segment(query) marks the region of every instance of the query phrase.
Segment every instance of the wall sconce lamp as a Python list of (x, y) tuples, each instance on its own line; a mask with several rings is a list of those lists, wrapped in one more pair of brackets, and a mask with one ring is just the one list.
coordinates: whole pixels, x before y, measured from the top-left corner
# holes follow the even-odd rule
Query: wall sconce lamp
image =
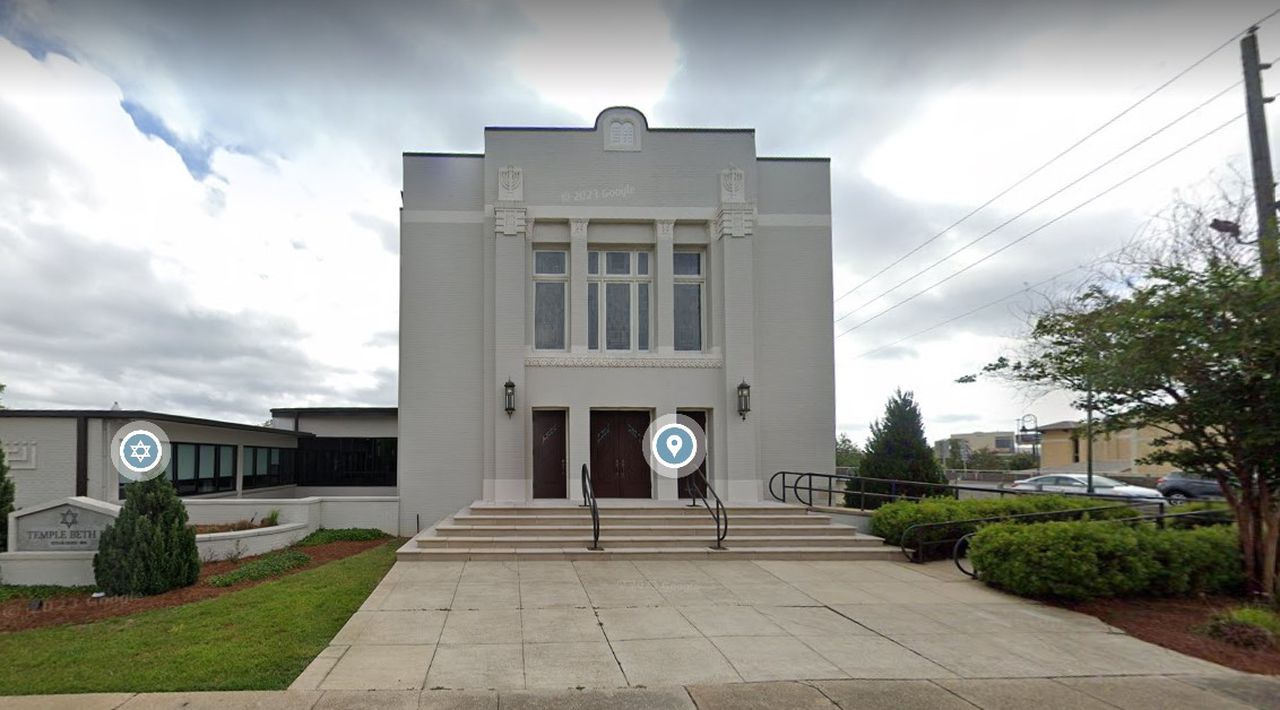
[(509, 377), (504, 386), (504, 410), (510, 418), (515, 410), (515, 393), (516, 387), (515, 383)]
[(751, 388), (749, 384), (744, 381), (737, 387), (737, 406), (738, 412), (743, 420), (745, 420), (747, 413), (751, 411)]

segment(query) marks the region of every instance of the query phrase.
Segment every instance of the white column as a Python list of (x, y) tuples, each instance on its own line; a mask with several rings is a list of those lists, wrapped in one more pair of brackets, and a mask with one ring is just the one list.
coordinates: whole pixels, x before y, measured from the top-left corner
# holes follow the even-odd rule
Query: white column
[(569, 264), (570, 274), (568, 303), (570, 308), (570, 350), (574, 353), (588, 353), (587, 286), (588, 219), (569, 219), (571, 240)]
[(674, 355), (673, 271), (673, 252), (674, 220), (660, 220), (655, 222), (656, 242), (654, 265), (654, 286), (651, 307), (656, 309), (656, 331), (655, 352), (660, 355)]

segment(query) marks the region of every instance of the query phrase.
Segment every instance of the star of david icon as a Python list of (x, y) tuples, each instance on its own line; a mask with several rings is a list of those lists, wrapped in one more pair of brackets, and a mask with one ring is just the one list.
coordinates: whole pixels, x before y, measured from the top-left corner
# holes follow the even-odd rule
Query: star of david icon
[(60, 524), (62, 524), (69, 528), (76, 526), (78, 523), (78, 514), (73, 508), (67, 508), (61, 513), (60, 520)]
[(140, 463), (151, 456), (151, 446), (140, 440), (130, 446), (131, 451), (130, 456), (135, 459)]

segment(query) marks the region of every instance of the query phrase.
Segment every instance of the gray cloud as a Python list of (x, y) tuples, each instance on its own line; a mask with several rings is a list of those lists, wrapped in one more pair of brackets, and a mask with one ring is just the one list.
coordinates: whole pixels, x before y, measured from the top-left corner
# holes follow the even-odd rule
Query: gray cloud
[(396, 255), (400, 254), (399, 239), (399, 229), (397, 225), (386, 219), (373, 215), (361, 213), (353, 213), (349, 216), (354, 223), (364, 229), (372, 232), (378, 237), (383, 248), (389, 252)]
[[(861, 280), (970, 209), (906, 200), (872, 183), (857, 171), (867, 155), (932, 98), (957, 85), (978, 85), (1022, 68), (1037, 81), (1027, 92), (1081, 91), (1129, 96), (1168, 76), (1221, 38), (1210, 27), (1242, 25), (1269, 10), (1263, 0), (1212, 4), (1119, 2), (788, 2), (670, 1), (666, 6), (680, 54), (679, 70), (651, 118), (656, 125), (754, 126), (760, 153), (832, 156), (835, 261)], [(515, 3), (505, 0), (429, 3), (186, 3), (178, 2), (48, 3), (35, 0), (0, 6), (0, 32), (37, 54), (56, 50), (110, 75), (134, 101), (175, 129), (188, 112), (201, 131), (194, 141), (242, 152), (289, 156), (344, 150), (333, 159), (363, 161), (397, 184), (401, 150), (479, 150), (484, 124), (575, 125), (582, 121), (515, 81), (508, 48), (533, 31)], [(297, 349), (298, 328), (285, 316), (216, 314), (198, 309), (180, 289), (155, 279), (143, 254), (99, 245), (80, 235), (34, 226), (20, 234), (0, 233), (0, 381), (10, 382), (10, 403), (148, 406), (224, 416), (259, 417), (266, 408), (297, 401), (384, 404), (395, 402), (395, 373), (378, 369), (369, 390), (336, 393), (322, 383), (337, 372), (321, 367)], [(1076, 216), (842, 339), (869, 351), (1054, 274), (1129, 237), (1134, 214)], [(0, 193), (15, 207), (57, 178), (76, 183), (58, 148), (11, 113), (0, 112)], [(1021, 296), (877, 354), (876, 360), (918, 358), (923, 346), (960, 334), (1011, 335), (1020, 332), (1032, 299)], [(397, 249), (393, 214), (351, 214), (353, 238), (371, 231), (388, 251)], [(1123, 47), (1105, 46), (1095, 30), (1114, 24), (1138, 28)], [(1006, 229), (973, 250), (985, 254), (1039, 222), (1032, 219)], [(1050, 33), (1078, 34), (1081, 44), (1067, 53), (1040, 47)], [(898, 267), (898, 278), (947, 252), (939, 243)], [(948, 265), (891, 295), (892, 303), (952, 272)], [(993, 209), (959, 231), (975, 235), (1004, 217)], [(839, 304), (849, 309), (897, 279), (873, 283)], [(224, 196), (211, 189), (206, 209), (214, 215), (225, 207)], [(1046, 157), (1073, 137), (1048, 136)], [(394, 332), (373, 337), (371, 347), (394, 346)], [(950, 363), (915, 360), (913, 368), (946, 368)], [(846, 327), (876, 312), (871, 306), (844, 323)], [(284, 234), (294, 248), (307, 248), (298, 236)], [(1153, 74), (1151, 56), (1168, 58)], [(1190, 77), (1190, 88), (1200, 91), (1205, 79)], [(583, 25), (581, 33), (618, 30)], [(1010, 58), (1032, 56), (1030, 68)], [(76, 196), (92, 207), (94, 194)], [(854, 284), (835, 283), (837, 295)]]
[(281, 402), (321, 398), (379, 404), (395, 403), (394, 373), (377, 373), (378, 385), (366, 392), (336, 392), (322, 383), (335, 371), (316, 362), (296, 345), (302, 335), (289, 320), (267, 315), (214, 313), (191, 305), (181, 286), (155, 277), (145, 252), (106, 245), (54, 228), (30, 227), (25, 234), (0, 229), (0, 381), (7, 383), (6, 399), (9, 406), (106, 407), (116, 400), (124, 407), (198, 414), (253, 421)]

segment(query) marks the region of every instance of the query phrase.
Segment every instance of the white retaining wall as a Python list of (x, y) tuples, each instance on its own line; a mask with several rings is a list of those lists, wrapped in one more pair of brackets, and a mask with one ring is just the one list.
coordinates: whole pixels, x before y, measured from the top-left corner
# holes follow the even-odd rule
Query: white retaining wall
[[(206, 561), (257, 555), (286, 547), (319, 528), (376, 528), (396, 535), (399, 513), (399, 498), (394, 496), (327, 497), (312, 496), (307, 498), (265, 499), (223, 498), (217, 499), (183, 499), (192, 524), (219, 524), (251, 519), (259, 521), (273, 510), (279, 510), (279, 525), (268, 528), (196, 535), (201, 560)], [(18, 585), (94, 585), (92, 565), (94, 552), (43, 552), (7, 552), (0, 555), (0, 583)], [(16, 527), (11, 516), (10, 537), (16, 536)]]

